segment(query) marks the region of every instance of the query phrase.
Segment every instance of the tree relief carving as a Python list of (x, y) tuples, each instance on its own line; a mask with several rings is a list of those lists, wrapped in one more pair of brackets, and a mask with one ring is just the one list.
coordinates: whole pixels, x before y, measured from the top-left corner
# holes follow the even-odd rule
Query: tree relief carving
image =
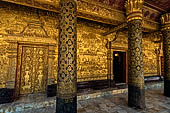
[(1, 23), (0, 30), (0, 34), (4, 35), (28, 37), (34, 37), (49, 38), (56, 39), (58, 30), (57, 29), (57, 25), (58, 21), (57, 16), (59, 16), (55, 13), (50, 12), (32, 8), (16, 5), (12, 4), (12, 5), (1, 2), (0, 13), (1, 11), (0, 20), (0, 25)]

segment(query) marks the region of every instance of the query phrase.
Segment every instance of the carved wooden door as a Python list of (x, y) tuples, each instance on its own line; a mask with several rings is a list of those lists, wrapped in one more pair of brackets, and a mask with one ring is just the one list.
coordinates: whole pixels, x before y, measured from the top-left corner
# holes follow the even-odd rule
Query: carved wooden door
[(47, 76), (48, 68), (47, 70), (48, 56), (48, 47), (44, 46), (35, 46), (31, 45), (29, 46), (19, 45), (18, 56), (18, 69), (19, 73), (18, 73), (17, 77), (19, 81), (18, 83), (20, 83), (19, 87), (19, 91), (21, 95), (26, 94), (42, 92), (45, 92), (46, 90), (47, 80)]

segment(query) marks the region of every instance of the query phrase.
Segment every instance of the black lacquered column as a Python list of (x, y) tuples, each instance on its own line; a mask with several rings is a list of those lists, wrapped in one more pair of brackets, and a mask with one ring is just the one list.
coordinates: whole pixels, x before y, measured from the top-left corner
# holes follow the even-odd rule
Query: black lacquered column
[(145, 109), (145, 98), (144, 79), (144, 68), (143, 63), (142, 44), (142, 12), (143, 0), (128, 0), (126, 4), (127, 15), (128, 27), (128, 102), (129, 106), (143, 109), (144, 107)]
[(60, 13), (59, 22), (60, 26), (59, 31), (59, 47), (58, 54), (59, 52), (58, 59), (58, 79), (57, 90), (56, 109), (56, 113), (77, 113), (77, 98), (76, 94), (77, 90), (77, 83), (76, 85), (77, 79), (76, 80), (77, 74), (77, 61), (76, 63), (77, 57), (77, 43), (76, 45), (77, 37), (77, 33), (76, 28), (77, 30), (77, 24), (76, 11), (77, 9), (75, 0), (60, 0)]
[(163, 42), (163, 46), (164, 62), (164, 95), (168, 97), (170, 97), (170, 13), (168, 14), (166, 14), (161, 17), (162, 25), (164, 26), (162, 26)]

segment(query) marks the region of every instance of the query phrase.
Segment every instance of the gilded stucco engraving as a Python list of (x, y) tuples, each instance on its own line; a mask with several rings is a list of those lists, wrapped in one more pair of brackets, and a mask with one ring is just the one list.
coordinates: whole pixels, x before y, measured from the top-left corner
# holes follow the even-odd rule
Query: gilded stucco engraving
[[(124, 12), (122, 11), (123, 7), (122, 9), (123, 2), (119, 1), (116, 1), (114, 5), (112, 6), (109, 5), (109, 1), (107, 0), (98, 2), (95, 0), (96, 1), (90, 0), (77, 0), (78, 11), (78, 17), (84, 18), (88, 19), (105, 23), (110, 24), (116, 25), (122, 23), (126, 21), (124, 14)], [(21, 0), (2, 0), (5, 1), (20, 4), (22, 5), (34, 7), (51, 11), (59, 13), (59, 0), (53, 0), (55, 1), (47, 0)], [(146, 17), (144, 17), (144, 20), (143, 27), (149, 29), (153, 30), (157, 30), (159, 25), (159, 24), (156, 19), (158, 18), (160, 13), (158, 11), (154, 11), (154, 10), (150, 8), (150, 9), (146, 6), (142, 9), (144, 10), (144, 14), (149, 11), (151, 14), (150, 18)], [(103, 2), (102, 4), (99, 2)]]
[(158, 66), (157, 62), (158, 58), (157, 56), (156, 49), (159, 48), (159, 43), (154, 43), (148, 38), (149, 39), (145, 39), (147, 38), (143, 39), (143, 54), (144, 68), (144, 72), (145, 76), (157, 75), (158, 73), (157, 66)]
[[(127, 36), (128, 38), (127, 32), (123, 33), (122, 31), (121, 34), (120, 32), (117, 38), (113, 43), (112, 41), (112, 48), (122, 48), (126, 50), (128, 49), (128, 40)], [(114, 36), (109, 36), (112, 37)]]
[[(0, 31), (1, 39), (2, 39), (0, 47), (4, 49), (4, 52), (0, 55), (1, 59), (2, 57), (6, 59), (5, 61), (8, 62), (9, 60), (9, 63), (5, 63), (4, 60), (0, 60), (4, 63), (2, 68), (0, 68), (0, 71), (3, 70), (3, 75), (0, 83), (1, 85), (0, 87), (5, 87), (5, 85), (9, 88), (14, 88), (16, 75), (17, 59), (18, 50), (17, 49), (17, 42), (22, 43), (23, 43), (23, 45), (28, 43), (34, 45), (40, 44), (41, 45), (49, 45), (50, 49), (50, 53), (49, 62), (53, 62), (55, 54), (54, 50), (57, 48), (56, 42), (58, 39), (58, 28), (57, 30), (58, 22), (58, 14), (52, 12), (44, 11), (37, 9), (21, 6), (13, 4), (3, 3), (5, 2), (0, 2), (1, 6), (0, 7), (1, 16), (0, 14)], [(49, 69), (54, 69), (53, 67), (54, 66), (49, 64), (49, 68), (48, 67), (49, 72), (49, 76), (50, 80), (51, 78), (53, 79), (51, 84), (55, 84), (56, 78), (53, 74), (53, 71)], [(7, 52), (5, 48), (9, 48)], [(20, 87), (18, 85), (17, 83), (16, 87)], [(7, 54), (3, 53), (5, 52), (9, 53)], [(19, 79), (18, 77), (16, 80)]]
[[(157, 54), (155, 50), (160, 47), (158, 46), (160, 45), (159, 43), (155, 43), (150, 40), (150, 38), (151, 38), (153, 37), (149, 37), (147, 38), (143, 38), (142, 40), (143, 44), (142, 42), (143, 53), (144, 69), (144, 75), (146, 76), (150, 76), (157, 75), (158, 73), (157, 66), (158, 66), (157, 62), (158, 58), (157, 60)], [(112, 49), (115, 50), (115, 49), (120, 50), (128, 50), (128, 41), (127, 34), (123, 33), (120, 33), (120, 34), (117, 39), (117, 40), (112, 43)]]
[(25, 45), (27, 44), (23, 45), (19, 45), (18, 48), (18, 52), (17, 67), (16, 88), (15, 96), (19, 96), (19, 94), (27, 94), (41, 92), (45, 92), (46, 90), (47, 81), (48, 71), (47, 65), (48, 61), (48, 48), (49, 47), (45, 46)]
[(6, 4), (2, 2), (0, 2), (0, 3), (2, 7), (0, 7), (0, 12), (2, 13), (0, 16), (1, 20), (0, 21), (1, 24), (0, 29), (0, 34), (3, 35), (11, 36), (28, 37), (34, 37), (47, 38), (56, 39), (58, 30), (57, 29), (57, 24), (58, 18), (56, 13), (48, 12), (32, 8), (24, 7), (23, 6)]
[(9, 60), (8, 57), (8, 50), (9, 44), (6, 42), (2, 40), (4, 39), (0, 38), (0, 88), (5, 88), (5, 85), (7, 81), (8, 69)]
[(47, 79), (47, 74), (48, 76), (47, 70), (47, 66), (48, 48), (46, 47), (24, 47), (20, 46), (22, 47), (22, 52), (19, 54), (22, 54), (21, 59), (22, 57), (21, 68), (21, 79), (20, 84), (21, 82), (20, 90), (20, 94), (24, 94), (40, 92), (44, 92), (46, 91)]
[(102, 28), (100, 25), (96, 25), (96, 27), (90, 26), (86, 23), (88, 22), (80, 22), (78, 25), (78, 38), (77, 42), (78, 52), (77, 50), (78, 56), (78, 69), (77, 67), (78, 73), (78, 81), (98, 80), (107, 79), (107, 72), (108, 74), (107, 65), (107, 54), (106, 41), (106, 37), (100, 35), (100, 32), (103, 32)]
[[(1, 6), (0, 7), (0, 34), (3, 40), (13, 41), (17, 41), (28, 42), (32, 43), (36, 42), (40, 44), (47, 43), (53, 43), (57, 47), (53, 47), (50, 51), (52, 50), (51, 57), (51, 61), (49, 61), (54, 63), (49, 70), (52, 70), (49, 76), (52, 80), (51, 84), (58, 82), (57, 81), (58, 55), (58, 44), (55, 43), (58, 42), (58, 32), (57, 28), (58, 24), (58, 14), (52, 12), (44, 11), (36, 9), (12, 4), (12, 5), (7, 4), (9, 3), (0, 2)], [(92, 26), (90, 26), (85, 22), (77, 20), (79, 21), (77, 28), (78, 28), (77, 47), (78, 47), (77, 64), (78, 62), (77, 69), (78, 70), (77, 75), (78, 81), (99, 80), (107, 79), (107, 75), (111, 72), (108, 71), (110, 68), (108, 64), (108, 60), (113, 60), (108, 58), (108, 54), (112, 54), (107, 52), (106, 43), (107, 43), (106, 39), (112, 39), (114, 35), (110, 35), (105, 37), (100, 34), (109, 30), (108, 26), (107, 28), (102, 28), (100, 24), (96, 25), (96, 24), (91, 23)], [(0, 50), (5, 49), (0, 55), (0, 62), (1, 63), (0, 68), (0, 75), (2, 75), (0, 80), (0, 87), (5, 87), (6, 79), (9, 79), (9, 81), (15, 81), (16, 60), (17, 50), (12, 50), (17, 48), (17, 44), (14, 44), (14, 46), (10, 43), (12, 49), (10, 55), (11, 64), (8, 63), (8, 51), (7, 53), (8, 43), (5, 41), (1, 41), (0, 46)], [(156, 56), (154, 52), (154, 48), (157, 47), (153, 42), (146, 40), (148, 39), (143, 39), (143, 44), (144, 66), (144, 71), (145, 75), (156, 75), (157, 71)], [(116, 41), (112, 44), (112, 48), (118, 48), (128, 49), (128, 41), (127, 34), (123, 32), (119, 36)], [(8, 72), (8, 67), (13, 70), (12, 72)]]

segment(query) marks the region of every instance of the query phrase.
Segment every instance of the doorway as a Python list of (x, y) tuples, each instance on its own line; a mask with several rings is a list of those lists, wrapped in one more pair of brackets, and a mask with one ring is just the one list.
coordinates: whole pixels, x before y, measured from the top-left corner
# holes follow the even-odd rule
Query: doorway
[(18, 46), (18, 50), (17, 73), (16, 90), (17, 96), (20, 95), (30, 94), (37, 93), (46, 92), (47, 82), (48, 66), (47, 68), (48, 58), (48, 47), (46, 46), (27, 45), (26, 45), (20, 45)]
[(113, 74), (115, 82), (116, 83), (126, 83), (126, 52), (114, 51), (113, 54)]

